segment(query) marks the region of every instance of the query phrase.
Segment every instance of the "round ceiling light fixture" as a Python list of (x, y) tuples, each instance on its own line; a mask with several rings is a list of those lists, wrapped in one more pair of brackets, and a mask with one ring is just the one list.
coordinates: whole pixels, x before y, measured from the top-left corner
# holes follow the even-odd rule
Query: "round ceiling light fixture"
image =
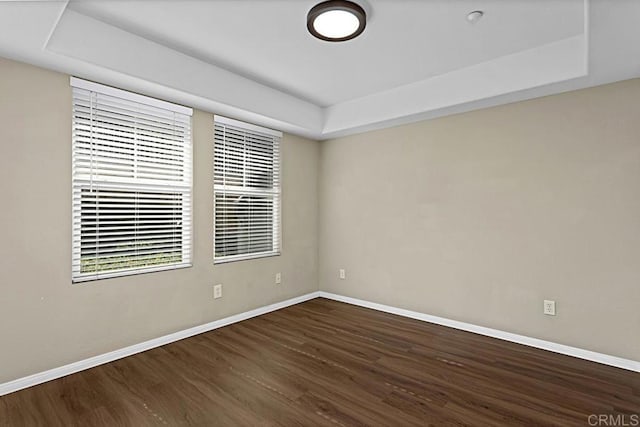
[(338, 42), (350, 40), (356, 37), (362, 33), (366, 26), (366, 14), (363, 8), (354, 2), (343, 0), (329, 0), (318, 4), (311, 9), (307, 16), (307, 28), (310, 33), (317, 38), (325, 41)]

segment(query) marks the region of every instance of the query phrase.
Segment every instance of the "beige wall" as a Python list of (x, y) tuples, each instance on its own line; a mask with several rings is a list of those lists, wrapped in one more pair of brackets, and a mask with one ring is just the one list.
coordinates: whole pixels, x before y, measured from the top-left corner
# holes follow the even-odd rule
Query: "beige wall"
[[(213, 266), (212, 262), (213, 168), (213, 115), (195, 110), (193, 120), (194, 143), (194, 256), (192, 268), (76, 284), (71, 283), (71, 95), (68, 76), (0, 58), (0, 228), (0, 383), (99, 354), (254, 308), (317, 290), (317, 181), (320, 143), (289, 135), (283, 138), (283, 256)], [(224, 297), (219, 300), (212, 300), (213, 283), (224, 283)], [(282, 285), (274, 285), (275, 272), (282, 272)]]
[[(323, 142), (321, 153), (320, 192), (320, 289), (332, 292), (628, 358), (640, 360), (640, 80), (634, 80)], [(542, 315), (542, 299), (557, 300), (557, 317)], [(346, 280), (338, 280), (338, 268), (346, 268)]]
[[(71, 204), (71, 95), (68, 76), (0, 58), (0, 224), (0, 383), (319, 289), (638, 360), (640, 359), (640, 80), (634, 80), (320, 143), (285, 134), (283, 145), (283, 256), (214, 266), (212, 262), (212, 115), (201, 111), (194, 112), (194, 267), (72, 285), (70, 268)], [(550, 317), (541, 314), (543, 298), (557, 300), (558, 316)], [(211, 298), (213, 283), (224, 283), (224, 297), (218, 301)], [(283, 273), (283, 285), (273, 285), (274, 273)], [(347, 280), (338, 280), (338, 268), (347, 269)]]

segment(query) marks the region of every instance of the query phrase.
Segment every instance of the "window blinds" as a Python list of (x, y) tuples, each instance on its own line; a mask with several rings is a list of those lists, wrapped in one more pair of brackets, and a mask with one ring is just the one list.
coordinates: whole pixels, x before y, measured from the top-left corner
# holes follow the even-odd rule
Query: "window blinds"
[(191, 109), (78, 79), (72, 77), (71, 84), (73, 88), (72, 187), (73, 198), (72, 277), (74, 282), (189, 266), (191, 262), (191, 208), (192, 204)]
[(215, 215), (214, 258), (215, 262), (222, 262), (276, 255), (280, 254), (280, 144), (282, 133), (219, 116), (215, 116), (214, 157), (214, 203)]

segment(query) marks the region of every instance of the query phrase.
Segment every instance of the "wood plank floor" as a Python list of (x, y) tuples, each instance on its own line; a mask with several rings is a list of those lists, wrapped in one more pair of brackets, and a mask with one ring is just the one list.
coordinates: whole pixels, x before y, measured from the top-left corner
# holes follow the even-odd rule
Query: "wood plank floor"
[(535, 425), (588, 425), (589, 414), (631, 415), (640, 413), (640, 374), (460, 331), (324, 299), (316, 299), (139, 354), (0, 398), (0, 426), (237, 426), (314, 426)]

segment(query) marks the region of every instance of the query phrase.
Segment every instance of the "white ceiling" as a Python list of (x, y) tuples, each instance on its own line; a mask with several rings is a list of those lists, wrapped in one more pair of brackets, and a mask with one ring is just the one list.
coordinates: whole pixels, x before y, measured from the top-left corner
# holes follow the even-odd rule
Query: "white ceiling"
[[(358, 1), (368, 12), (368, 27), (358, 39), (343, 43), (329, 43), (316, 40), (306, 32), (306, 12), (317, 2), (312, 0), (130, 1), (94, 1), (0, 2), (0, 54), (104, 83), (311, 137), (321, 139), (528, 98), (640, 76), (640, 25), (640, 0), (378, 0)], [(467, 12), (479, 9), (486, 15), (474, 26), (465, 20)]]
[[(424, 1), (380, 0), (372, 2), (368, 28), (359, 38), (345, 43), (328, 43), (316, 39), (308, 33), (305, 25), (306, 13), (316, 2), (312, 0), (235, 1), (201, 1), (164, 2), (161, 8), (154, 1), (90, 1), (70, 3), (70, 8), (128, 31), (190, 55), (324, 107), (379, 92), (583, 33), (583, 0), (561, 0), (540, 2), (511, 0), (434, 0)], [(476, 26), (466, 22), (466, 15), (480, 6), (486, 15)]]

